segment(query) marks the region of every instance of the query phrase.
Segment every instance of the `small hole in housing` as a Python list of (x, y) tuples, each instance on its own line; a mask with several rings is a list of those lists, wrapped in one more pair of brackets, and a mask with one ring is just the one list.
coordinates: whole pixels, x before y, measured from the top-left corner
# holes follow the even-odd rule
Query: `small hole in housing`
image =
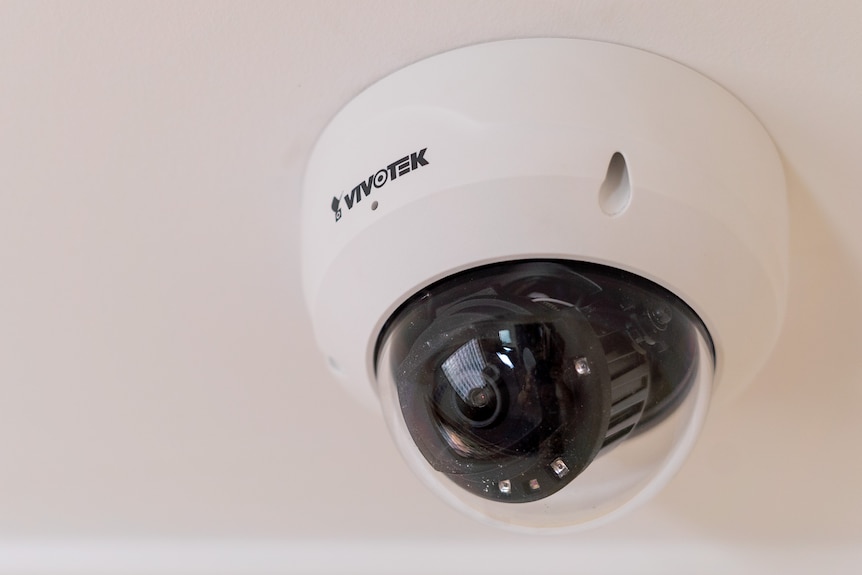
[(378, 200), (377, 202), (376, 200), (372, 202), (371, 207), (372, 210), (376, 210), (378, 207)]
[(599, 192), (599, 205), (604, 213), (610, 216), (615, 216), (624, 212), (630, 204), (632, 193), (627, 163), (624, 157), (619, 151), (612, 156), (608, 166), (607, 173)]
[(327, 359), (327, 363), (330, 370), (337, 374), (341, 374), (341, 369), (337, 361), (333, 357), (329, 356)]

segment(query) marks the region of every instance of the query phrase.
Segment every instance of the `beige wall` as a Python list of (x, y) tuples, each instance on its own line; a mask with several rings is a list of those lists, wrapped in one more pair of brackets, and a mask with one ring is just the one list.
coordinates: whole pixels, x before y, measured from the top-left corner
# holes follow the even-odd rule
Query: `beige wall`
[[(0, 3), (0, 572), (130, 571), (141, 562), (155, 572), (309, 570), (440, 572), (450, 554), (455, 564), (500, 573), (523, 571), (527, 558), (554, 572), (657, 572), (857, 572), (862, 566), (862, 465), (858, 460), (862, 397), (862, 242), (858, 152), (862, 149), (862, 5), (852, 0), (827, 2), (440, 2), (183, 3)], [(793, 226), (791, 300), (784, 336), (756, 385), (735, 405), (716, 408), (689, 463), (659, 498), (621, 522), (577, 537), (539, 539), (502, 534), (458, 516), (424, 490), (400, 462), (377, 415), (360, 410), (329, 378), (308, 337), (309, 323), (299, 297), (297, 203), (302, 169), (315, 137), (343, 102), (379, 76), (426, 55), (482, 40), (538, 35), (597, 38), (645, 48), (688, 64), (728, 88), (750, 106), (773, 136), (786, 164)]]

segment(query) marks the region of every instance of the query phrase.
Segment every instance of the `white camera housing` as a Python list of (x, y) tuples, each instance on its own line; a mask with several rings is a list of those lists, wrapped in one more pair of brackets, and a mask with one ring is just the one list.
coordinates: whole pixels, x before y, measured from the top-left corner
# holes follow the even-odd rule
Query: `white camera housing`
[[(768, 356), (779, 333), (785, 308), (788, 260), (788, 223), (783, 167), (770, 137), (749, 110), (723, 88), (687, 67), (644, 51), (600, 42), (563, 39), (526, 39), (491, 43), (459, 49), (418, 62), (375, 83), (346, 105), (323, 132), (310, 159), (304, 182), (302, 216), (302, 259), (304, 292), (318, 344), (341, 385), (366, 404), (376, 406), (382, 399), (398, 445), (415, 471), (448, 502), (474, 516), (508, 527), (572, 529), (604, 522), (646, 500), (670, 479), (692, 446), (713, 393), (731, 397), (748, 383)], [(579, 477), (556, 494), (534, 502), (510, 504), (484, 500), (448, 484), (419, 453), (398, 416), (397, 397), (378, 390), (376, 364), (382, 329), (402, 305), (428, 286), (467, 270), (495, 263), (521, 260), (560, 260), (600, 264), (639, 276), (675, 294), (698, 316), (708, 333), (699, 363), (704, 368), (682, 411), (656, 439), (636, 438), (602, 457), (601, 475), (582, 474), (589, 497), (563, 495), (578, 489)], [(640, 449), (653, 450), (648, 463), (626, 477)]]

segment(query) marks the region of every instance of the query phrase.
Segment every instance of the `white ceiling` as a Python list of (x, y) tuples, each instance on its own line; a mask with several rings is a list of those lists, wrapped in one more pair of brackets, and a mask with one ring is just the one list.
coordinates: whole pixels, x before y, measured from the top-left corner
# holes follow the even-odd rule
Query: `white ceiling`
[[(390, 2), (78, 2), (70, 3), (0, 2), (0, 572), (439, 572), (510, 573), (536, 570), (647, 573), (857, 572), (862, 569), (862, 464), (860, 458), (862, 387), (862, 192), (857, 184), (862, 146), (862, 4), (854, 0), (802, 1)], [(791, 300), (783, 338), (757, 383), (737, 404), (715, 411), (690, 461), (661, 496), (622, 521), (582, 535), (547, 538), (516, 536), (483, 527), (451, 511), (425, 490), (400, 461), (378, 417), (353, 404), (329, 377), (313, 346), (299, 292), (297, 210), (303, 166), (318, 132), (343, 103), (372, 81), (421, 57), (486, 40), (528, 36), (597, 38), (651, 50), (696, 68), (733, 92), (760, 116), (786, 161), (792, 219)]]

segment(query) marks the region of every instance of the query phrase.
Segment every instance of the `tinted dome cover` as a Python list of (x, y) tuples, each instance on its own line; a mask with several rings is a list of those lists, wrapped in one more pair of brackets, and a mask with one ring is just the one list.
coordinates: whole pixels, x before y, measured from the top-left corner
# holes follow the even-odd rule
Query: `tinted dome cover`
[(452, 276), (417, 293), (394, 314), (380, 334), (377, 358), (378, 379), (394, 382), (403, 419), (416, 446), (433, 469), (476, 496), (500, 502), (527, 502), (542, 499), (564, 488), (597, 458), (625, 439), (642, 433), (666, 418), (684, 399), (697, 375), (698, 341), (709, 340), (702, 322), (677, 296), (644, 278), (612, 268), (578, 262), (550, 261), (519, 261), (481, 267)]

